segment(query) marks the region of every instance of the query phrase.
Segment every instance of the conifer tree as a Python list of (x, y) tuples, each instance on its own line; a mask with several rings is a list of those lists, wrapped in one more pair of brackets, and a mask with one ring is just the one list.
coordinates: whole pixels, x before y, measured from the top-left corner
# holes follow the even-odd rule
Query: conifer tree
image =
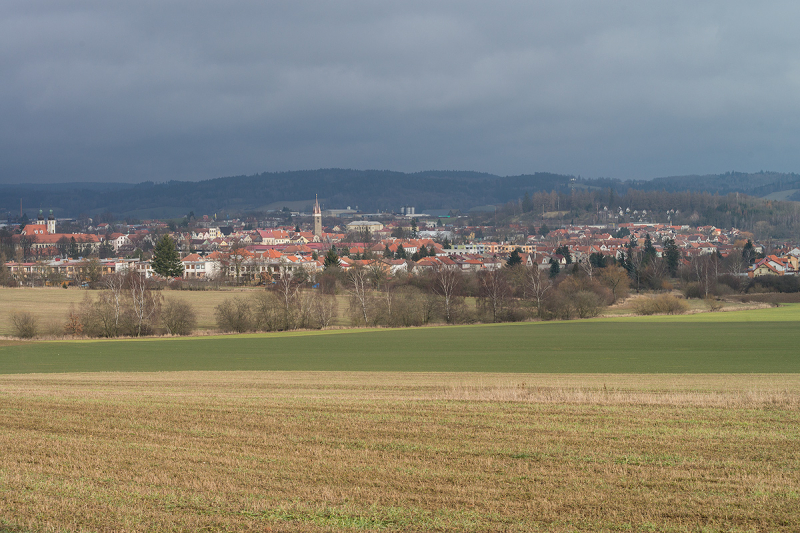
[(172, 238), (168, 234), (164, 234), (156, 243), (153, 254), (152, 267), (154, 272), (164, 277), (182, 277), (184, 269), (178, 251)]
[(328, 251), (325, 256), (324, 261), (324, 267), (326, 270), (331, 267), (339, 267), (340, 263), (339, 257), (336, 249), (333, 245)]
[(516, 247), (511, 253), (506, 263), (506, 267), (513, 267), (522, 264), (522, 259), (520, 255), (520, 249)]

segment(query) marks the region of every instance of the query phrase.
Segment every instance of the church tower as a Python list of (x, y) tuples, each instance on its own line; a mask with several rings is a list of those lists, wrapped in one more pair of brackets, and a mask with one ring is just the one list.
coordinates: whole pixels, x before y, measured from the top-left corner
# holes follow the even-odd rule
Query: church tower
[(56, 221), (52, 210), (51, 209), (47, 220), (47, 233), (50, 234), (55, 234), (56, 232)]
[(313, 234), (321, 240), (322, 240), (322, 216), (320, 207), (317, 196), (315, 203), (313, 211), (313, 223), (314, 227)]

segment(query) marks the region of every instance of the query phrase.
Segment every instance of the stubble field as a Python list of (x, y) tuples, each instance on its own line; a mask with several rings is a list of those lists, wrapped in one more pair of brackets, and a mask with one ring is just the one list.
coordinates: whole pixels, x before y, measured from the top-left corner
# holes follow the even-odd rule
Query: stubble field
[(686, 316), (601, 319), (569, 322), (261, 334), (195, 338), (29, 342), (0, 339), (0, 531), (448, 531), (795, 531), (800, 519), (800, 362), (798, 355), (800, 305), (779, 308)]
[(800, 522), (800, 375), (578, 375), (261, 372), (190, 373), (28, 375), (0, 376), (0, 524), (8, 531), (323, 531), (335, 530), (544, 531), (793, 531)]

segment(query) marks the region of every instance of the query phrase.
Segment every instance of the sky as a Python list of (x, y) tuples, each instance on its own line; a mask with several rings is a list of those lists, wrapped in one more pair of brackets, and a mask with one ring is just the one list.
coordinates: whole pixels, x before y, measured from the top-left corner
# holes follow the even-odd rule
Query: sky
[(540, 172), (627, 179), (737, 171), (800, 172), (800, 56), (800, 3), (779, 0), (765, 4), (730, 0), (650, 2), (544, 1), (290, 1), (121, 1), (3, 0), (0, 4), (0, 183), (88, 181), (105, 182), (192, 180), (267, 172), (324, 168), (385, 169), (409, 172), (425, 170), (472, 170), (507, 176)]

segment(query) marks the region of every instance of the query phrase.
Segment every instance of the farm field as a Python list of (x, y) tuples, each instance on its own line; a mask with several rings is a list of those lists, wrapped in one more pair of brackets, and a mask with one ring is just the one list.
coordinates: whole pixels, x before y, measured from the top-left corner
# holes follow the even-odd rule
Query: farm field
[(393, 329), (363, 329), (173, 338), (47, 341), (0, 340), (0, 531), (429, 531), (793, 531), (800, 522), (800, 362), (798, 355), (800, 304), (777, 308), (674, 316), (618, 317), (576, 321)]
[(795, 531), (800, 519), (800, 375), (590, 375), (297, 372), (181, 372), (0, 376), (0, 530), (11, 531), (524, 531)]
[(777, 308), (689, 315), (611, 318), (574, 321), (392, 329), (358, 329), (174, 338), (44, 341), (0, 341), (0, 374), (46, 372), (225, 370), (368, 371), (588, 373), (800, 373), (800, 328), (800, 304)]
[[(78, 307), (87, 294), (95, 300), (99, 291), (85, 290), (74, 288), (67, 289), (55, 288), (32, 288), (16, 289), (0, 288), (0, 335), (8, 335), (12, 333), (9, 315), (11, 310), (28, 311), (37, 317), (44, 330), (50, 325), (63, 326), (71, 303)], [(174, 298), (184, 300), (192, 305), (198, 317), (198, 330), (217, 329), (214, 314), (215, 307), (227, 298), (249, 294), (253, 289), (232, 289), (216, 291), (162, 291), (166, 299)]]
[[(94, 300), (100, 291), (76, 289), (46, 288), (34, 288), (12, 289), (0, 287), (0, 336), (11, 335), (13, 331), (10, 321), (10, 312), (14, 310), (31, 312), (37, 319), (43, 332), (50, 330), (62, 331), (70, 305), (78, 306), (88, 294)], [(217, 326), (214, 313), (216, 306), (226, 299), (234, 297), (248, 297), (252, 292), (263, 290), (258, 288), (232, 288), (227, 290), (192, 291), (186, 290), (177, 291), (167, 290), (163, 291), (164, 299), (179, 299), (191, 304), (197, 315), (198, 321), (197, 328), (201, 333), (216, 330)], [(333, 326), (348, 326), (352, 323), (347, 313), (348, 300), (346, 295), (339, 295), (337, 299), (338, 307), (338, 317), (334, 319)], [(621, 305), (613, 306), (604, 310), (606, 315), (631, 314), (633, 297)], [(688, 300), (691, 311), (706, 311), (706, 305), (701, 300)], [(731, 310), (749, 307), (737, 302), (725, 302), (726, 308)], [(468, 305), (474, 306), (474, 298), (468, 298)]]

